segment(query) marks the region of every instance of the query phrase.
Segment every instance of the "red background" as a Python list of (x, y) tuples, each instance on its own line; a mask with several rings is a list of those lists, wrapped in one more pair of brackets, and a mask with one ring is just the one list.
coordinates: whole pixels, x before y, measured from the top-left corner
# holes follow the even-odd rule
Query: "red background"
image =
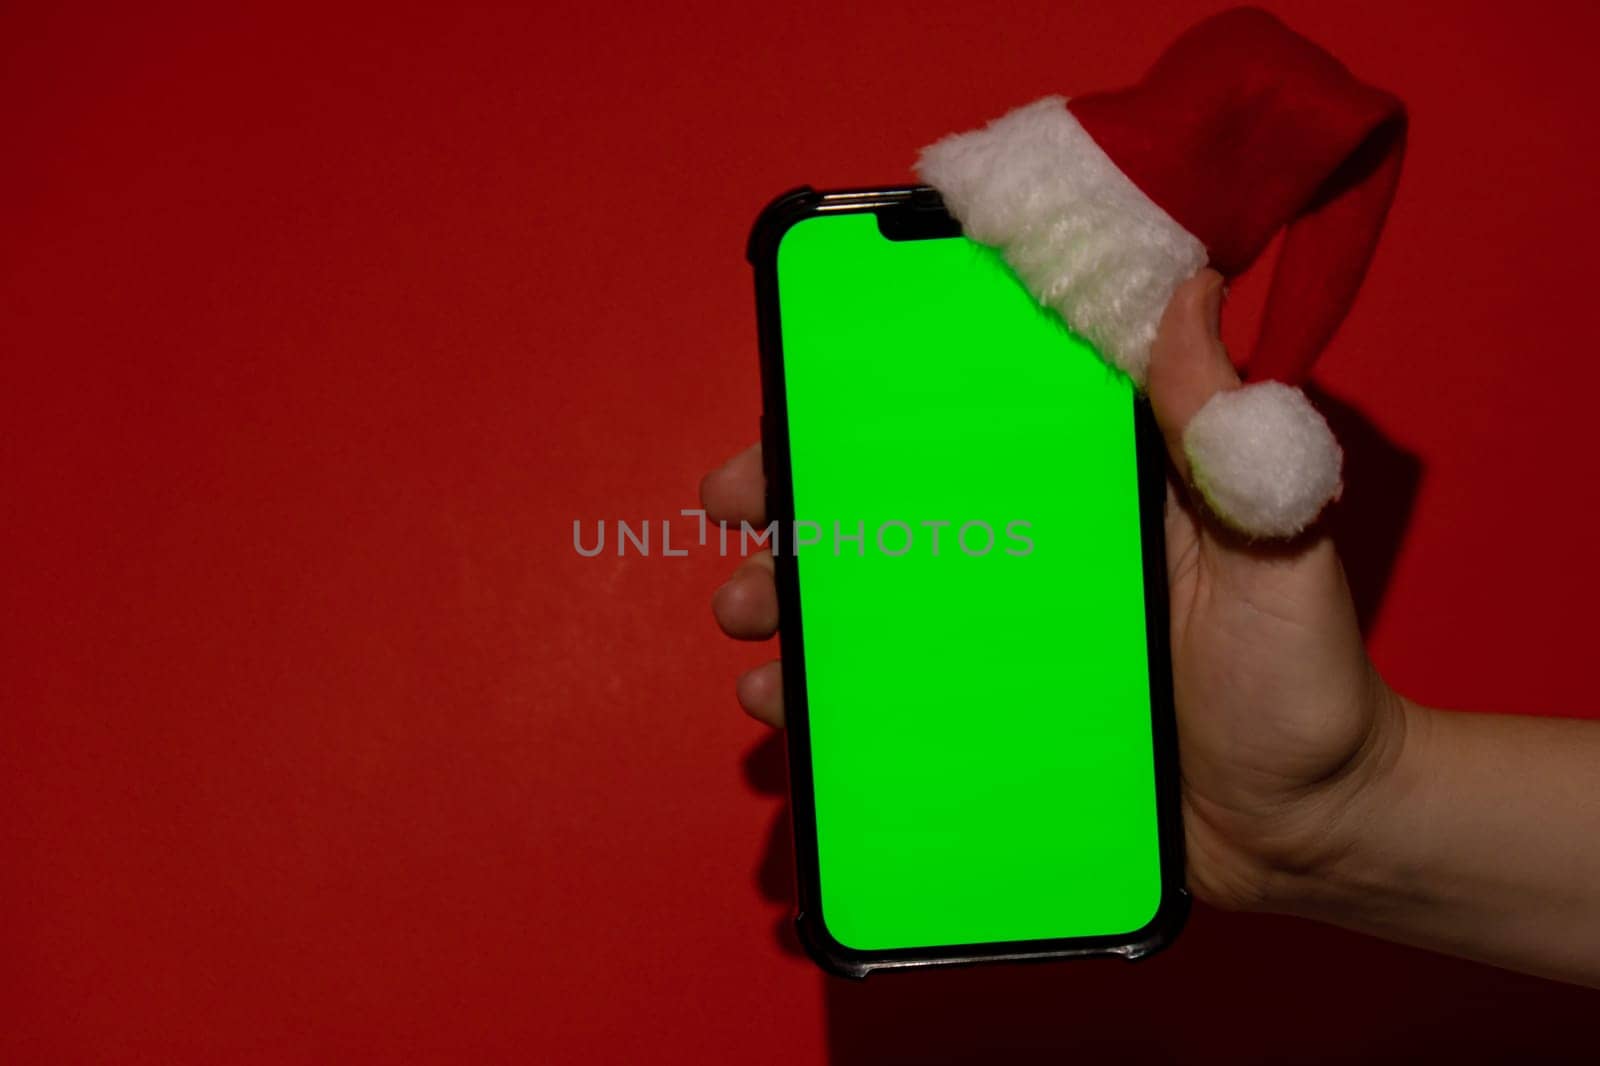
[[(1286, 920), (1199, 911), (1175, 949), (1147, 963), (999, 969), (834, 983), (790, 951), (779, 746), (735, 710), (732, 677), (771, 652), (719, 640), (706, 604), (725, 561), (575, 555), (572, 520), (660, 519), (692, 505), (699, 473), (756, 436), (752, 289), (741, 246), (754, 212), (781, 188), (901, 181), (918, 145), (1045, 93), (1125, 83), (1209, 4), (923, 3), (908, 5), (370, 9), (8, 5), (0, 15), (0, 568), (0, 1060), (11, 1063), (226, 1061), (769, 1062), (1059, 1059), (1096, 1048), (1114, 1059), (1240, 1062), (1562, 1054), (1592, 1032), (1593, 994)], [(1600, 583), (1587, 543), (1595, 392), (1591, 250), (1599, 246), (1592, 5), (1297, 3), (1273, 8), (1412, 107), (1408, 169), (1366, 291), (1318, 373), (1351, 451), (1351, 498), (1341, 517), (1377, 660), (1399, 688), (1435, 704), (1593, 715), (1593, 605)], [(1227, 332), (1246, 347), (1264, 286), (1260, 272), (1236, 286)]]

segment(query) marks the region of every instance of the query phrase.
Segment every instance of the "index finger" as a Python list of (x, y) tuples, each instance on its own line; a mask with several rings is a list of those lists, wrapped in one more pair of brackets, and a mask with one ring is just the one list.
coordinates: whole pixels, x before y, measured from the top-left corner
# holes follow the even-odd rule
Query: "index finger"
[(765, 485), (761, 445), (757, 443), (734, 456), (717, 469), (705, 475), (700, 484), (700, 499), (709, 519), (721, 522), (748, 522), (756, 526), (766, 522)]

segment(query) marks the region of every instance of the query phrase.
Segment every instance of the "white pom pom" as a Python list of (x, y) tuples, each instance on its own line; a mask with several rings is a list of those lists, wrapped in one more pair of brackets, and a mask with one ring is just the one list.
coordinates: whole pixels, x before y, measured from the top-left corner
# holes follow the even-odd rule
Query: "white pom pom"
[(1276, 382), (1263, 382), (1217, 393), (1194, 416), (1184, 433), (1184, 448), (1191, 467), (1193, 481), (1217, 516), (1240, 532), (1257, 537), (1289, 537), (1305, 529), (1341, 490), (1342, 452), (1327, 424), (1301, 390)]

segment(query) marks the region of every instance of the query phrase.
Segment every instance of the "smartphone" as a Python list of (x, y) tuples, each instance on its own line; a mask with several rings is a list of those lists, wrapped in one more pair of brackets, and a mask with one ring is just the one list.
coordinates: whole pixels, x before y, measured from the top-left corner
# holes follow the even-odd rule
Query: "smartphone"
[(930, 187), (819, 191), (802, 187), (778, 198), (759, 215), (747, 249), (756, 277), (763, 397), (762, 437), (778, 595), (801, 941), (824, 970), (858, 978), (881, 969), (1094, 955), (1145, 956), (1171, 941), (1187, 915), (1169, 658), (1163, 533), (1164, 453), (1147, 406), (1128, 381), (1026, 291), (995, 251), (970, 241)]

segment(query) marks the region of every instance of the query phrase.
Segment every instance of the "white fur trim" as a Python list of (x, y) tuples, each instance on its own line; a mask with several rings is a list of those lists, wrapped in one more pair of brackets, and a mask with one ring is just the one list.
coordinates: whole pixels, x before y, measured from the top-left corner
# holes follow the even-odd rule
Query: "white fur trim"
[(1215, 393), (1192, 418), (1182, 438), (1194, 481), (1213, 511), (1227, 524), (1250, 536), (1285, 537), (1299, 533), (1314, 521), (1324, 506), (1341, 492), (1342, 452), (1326, 422), (1301, 390), (1278, 382), (1267, 381)]
[(1066, 107), (1066, 99), (1053, 95), (1012, 111), (979, 130), (949, 136), (924, 149), (915, 168), (920, 178), (940, 192), (947, 206), (973, 240), (998, 248), (1037, 301), (1050, 307), (1142, 388), (1145, 381), (1151, 343), (1173, 290), (1208, 262), (1203, 244), (1169, 216), (1120, 171)]

